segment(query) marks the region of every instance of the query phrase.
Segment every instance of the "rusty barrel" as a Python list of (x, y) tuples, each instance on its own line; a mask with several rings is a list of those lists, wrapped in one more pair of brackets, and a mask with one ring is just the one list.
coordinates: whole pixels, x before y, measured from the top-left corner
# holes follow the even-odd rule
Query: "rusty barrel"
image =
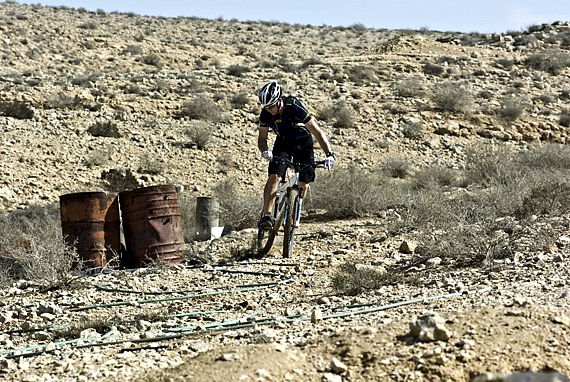
[(120, 240), (120, 220), (118, 198), (116, 193), (96, 192), (82, 192), (60, 196), (60, 208), (62, 232), (66, 243), (74, 247), (77, 251), (84, 267), (105, 267), (114, 259), (118, 260), (121, 247)]
[(165, 185), (147, 187), (121, 192), (119, 196), (120, 206), (123, 225), (123, 230), (127, 253), (129, 267), (137, 267), (145, 265), (152, 261), (159, 260), (169, 263), (179, 263), (183, 260), (182, 255), (184, 244), (181, 222), (181, 215), (175, 186)]

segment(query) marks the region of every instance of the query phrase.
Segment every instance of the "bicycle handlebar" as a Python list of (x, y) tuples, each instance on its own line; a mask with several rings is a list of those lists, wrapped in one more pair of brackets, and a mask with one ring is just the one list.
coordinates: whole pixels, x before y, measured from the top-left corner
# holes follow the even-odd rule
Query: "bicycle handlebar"
[(294, 168), (298, 166), (299, 170), (307, 167), (318, 168), (324, 168), (324, 165), (325, 161), (314, 161), (313, 163), (303, 164), (297, 162), (293, 162), (286, 158), (280, 157), (273, 157), (271, 161), (278, 162), (287, 165), (288, 168)]

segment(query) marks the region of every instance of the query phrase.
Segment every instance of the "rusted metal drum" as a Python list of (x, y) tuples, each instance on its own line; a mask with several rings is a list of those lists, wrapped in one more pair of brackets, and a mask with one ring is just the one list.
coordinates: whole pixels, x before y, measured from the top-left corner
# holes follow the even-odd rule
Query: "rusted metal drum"
[(120, 237), (120, 219), (118, 197), (117, 193), (95, 192), (83, 192), (60, 196), (60, 207), (62, 231), (65, 242), (74, 247), (80, 256), (83, 264), (75, 264), (85, 267), (106, 267), (112, 260), (116, 260), (118, 265), (118, 256), (121, 250)]
[(147, 187), (121, 192), (119, 196), (120, 206), (123, 225), (123, 230), (127, 253), (129, 260), (127, 266), (136, 267), (143, 266), (153, 261), (158, 260), (168, 263), (180, 263), (183, 259), (182, 254), (184, 247), (184, 240), (182, 231), (180, 207), (175, 186), (165, 185)]

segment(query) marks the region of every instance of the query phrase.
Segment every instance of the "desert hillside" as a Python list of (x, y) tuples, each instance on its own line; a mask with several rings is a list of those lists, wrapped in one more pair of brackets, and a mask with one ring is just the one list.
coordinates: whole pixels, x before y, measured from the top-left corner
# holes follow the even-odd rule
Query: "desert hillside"
[[(478, 200), (462, 210), (461, 223), (416, 230), (421, 221), (407, 217), (406, 195), (370, 195), (370, 189), (349, 187), (336, 201), (370, 198), (370, 214), (356, 208), (333, 217), (324, 205), (308, 205), (293, 258), (285, 262), (276, 251), (263, 260), (239, 257), (255, 235), (254, 224), (245, 224), (219, 240), (188, 243), (188, 251), (200, 260), (185, 264), (67, 276), (66, 283), (46, 287), (31, 280), (16, 280), (0, 292), (0, 379), (31, 381), (238, 381), (515, 381), (538, 380), (568, 380), (546, 372), (570, 373), (569, 222), (567, 145), (570, 141), (570, 22), (565, 21), (497, 34), (368, 29), (363, 26), (338, 27), (191, 18), (164, 18), (59, 7), (29, 6), (7, 1), (0, 3), (0, 155), (0, 210), (5, 216), (32, 208), (58, 205), (60, 195), (89, 191), (117, 191), (155, 185), (176, 185), (181, 199), (192, 202), (198, 196), (211, 196), (216, 186), (230, 180), (236, 192), (260, 200), (267, 167), (257, 148), (257, 90), (267, 79), (277, 79), (287, 92), (303, 100), (329, 138), (338, 160), (334, 175), (319, 174), (317, 181), (329, 185), (344, 174), (373, 176), (392, 165), (395, 188), (430, 165), (456, 173), (466, 171), (469, 151), (478, 146), (488, 147), (489, 178), (499, 162), (510, 165), (513, 157), (494, 154), (508, 148), (514, 155), (540, 152), (557, 170), (555, 183), (544, 182), (520, 194), (506, 193), (497, 205), (506, 213), (476, 222), (484, 203), (513, 180), (506, 176), (496, 183), (449, 182), (432, 201), (447, 204)], [(436, 241), (443, 231), (462, 230), (464, 225), (473, 230), (468, 238)], [(5, 266), (11, 252), (0, 244), (0, 264), (7, 275), (13, 270)], [(477, 237), (488, 225), (492, 241), (480, 244)], [(363, 282), (350, 290), (342, 272)], [(405, 191), (420, 197), (425, 183)], [(327, 191), (315, 185), (314, 199)], [(380, 208), (374, 203), (393, 197)]]
[[(536, 26), (529, 32), (506, 35), (487, 35), (366, 29), (359, 25), (343, 28), (182, 18), (173, 19), (144, 17), (131, 14), (94, 13), (73, 9), (18, 5), (5, 1), (2, 5), (2, 94), (4, 121), (2, 144), (2, 206), (6, 211), (36, 203), (57, 202), (59, 194), (106, 189), (101, 174), (108, 170), (132, 171), (140, 185), (179, 184), (191, 195), (207, 194), (212, 185), (228, 176), (238, 177), (247, 190), (258, 190), (266, 168), (256, 149), (257, 114), (256, 91), (267, 79), (279, 79), (286, 92), (300, 97), (316, 115), (328, 115), (330, 120), (320, 121), (339, 155), (339, 166), (356, 165), (373, 168), (382, 158), (396, 153), (404, 154), (418, 164), (436, 161), (455, 167), (462, 166), (462, 149), (472, 140), (488, 139), (515, 144), (544, 141), (565, 143), (567, 123), (560, 125), (569, 94), (566, 56), (570, 32), (569, 24)], [(456, 105), (434, 104), (434, 87), (452, 83), (465, 87), (470, 97)], [(206, 125), (212, 136), (206, 150), (197, 149), (187, 131), (195, 125)], [(404, 133), (413, 123), (421, 123), (422, 136)], [(495, 117), (509, 107), (511, 123), (503, 124)], [(329, 113), (336, 106), (347, 113)], [(30, 118), (21, 108), (29, 108)]]

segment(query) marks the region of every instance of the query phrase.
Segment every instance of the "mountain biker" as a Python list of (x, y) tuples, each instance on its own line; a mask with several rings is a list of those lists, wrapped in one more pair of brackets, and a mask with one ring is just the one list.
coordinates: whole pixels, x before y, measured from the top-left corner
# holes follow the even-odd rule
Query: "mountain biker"
[[(268, 171), (268, 177), (264, 190), (264, 199), (262, 216), (258, 224), (262, 228), (271, 229), (275, 223), (271, 213), (275, 200), (277, 188), (280, 180), (287, 168), (285, 164), (272, 161), (273, 157), (281, 157), (291, 160), (291, 156), (298, 163), (306, 164), (313, 163), (314, 159), (313, 140), (312, 136), (314, 136), (325, 154), (325, 168), (331, 171), (335, 163), (335, 157), (327, 137), (318, 125), (313, 115), (309, 113), (301, 101), (292, 96), (283, 97), (282, 87), (275, 81), (269, 81), (262, 86), (258, 94), (259, 103), (263, 108), (260, 113), (259, 120), (260, 124), (258, 132), (258, 147), (263, 158), (269, 160)], [(315, 180), (315, 172), (313, 167), (305, 167), (299, 177), (299, 185), (303, 190), (303, 198), (307, 191), (307, 184)], [(277, 134), (272, 150), (268, 149), (268, 134), (270, 129)]]

